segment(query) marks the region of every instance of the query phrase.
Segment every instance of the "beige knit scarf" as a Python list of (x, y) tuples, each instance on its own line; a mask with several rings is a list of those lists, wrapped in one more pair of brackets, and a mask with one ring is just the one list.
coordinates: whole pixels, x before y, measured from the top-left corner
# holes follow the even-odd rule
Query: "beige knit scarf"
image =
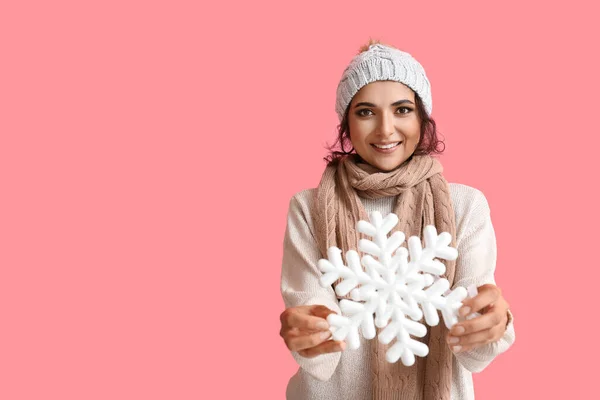
[[(358, 240), (366, 236), (354, 229), (359, 220), (370, 220), (358, 196), (371, 199), (398, 195), (393, 212), (398, 215), (400, 221), (390, 234), (398, 230), (405, 233), (407, 239), (411, 236), (422, 236), (422, 228), (432, 223), (439, 233), (445, 231), (452, 235), (451, 247), (456, 247), (455, 217), (448, 184), (442, 174), (443, 168), (439, 161), (429, 155), (413, 156), (393, 171), (387, 172), (379, 170), (361, 160), (358, 155), (345, 156), (337, 165), (328, 166), (323, 173), (316, 195), (316, 202), (312, 212), (315, 223), (316, 237), (322, 258), (327, 258), (327, 248), (337, 246), (344, 254), (351, 249), (357, 250), (360, 256), (365, 255), (357, 249)], [(414, 365), (408, 368), (399, 361), (393, 364), (385, 361), (385, 352), (394, 342), (384, 346), (375, 338), (370, 343), (373, 399), (426, 399), (450, 399), (452, 375), (452, 354), (444, 340), (448, 330), (441, 321), (437, 327), (428, 327), (428, 334), (420, 340), (429, 346), (429, 354), (426, 358), (417, 357)], [(446, 267), (445, 277), (453, 284), (455, 272), (455, 262), (443, 260)]]

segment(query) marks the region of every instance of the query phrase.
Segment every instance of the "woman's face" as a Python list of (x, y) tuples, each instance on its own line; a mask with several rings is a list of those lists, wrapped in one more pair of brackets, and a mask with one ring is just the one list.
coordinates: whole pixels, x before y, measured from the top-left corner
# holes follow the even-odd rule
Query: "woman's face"
[[(413, 154), (418, 144), (420, 133), (420, 124), (415, 103), (414, 92), (402, 83), (391, 81), (376, 81), (362, 87), (353, 98), (349, 106), (348, 119), (350, 138), (354, 148), (360, 157), (371, 165), (384, 171), (390, 171), (398, 167)], [(380, 149), (375, 145), (384, 146), (395, 145), (388, 149)]]

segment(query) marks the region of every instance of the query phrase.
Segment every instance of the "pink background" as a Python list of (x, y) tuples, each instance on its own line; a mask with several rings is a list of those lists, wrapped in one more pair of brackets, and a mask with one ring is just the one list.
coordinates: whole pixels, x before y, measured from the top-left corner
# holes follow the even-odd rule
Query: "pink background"
[(447, 180), (477, 187), (488, 197), (498, 241), (497, 281), (514, 310), (517, 338), (515, 346), (474, 379), (478, 399), (595, 397), (595, 367), (599, 356), (595, 312), (597, 293), (598, 164), (599, 27), (594, 2), (445, 2), (255, 1), (251, 2), (111, 1), (4, 1), (0, 7), (0, 204), (0, 399), (175, 399), (244, 398), (256, 393), (263, 399), (283, 399), (287, 381), (297, 368), (279, 335), (279, 314), (284, 308), (278, 289), (288, 200), (296, 192), (317, 185), (323, 168), (324, 144), (334, 140), (337, 119), (334, 110), (335, 88), (345, 66), (370, 35), (409, 51), (424, 65), (433, 86), (433, 115), (447, 143), (442, 159)]

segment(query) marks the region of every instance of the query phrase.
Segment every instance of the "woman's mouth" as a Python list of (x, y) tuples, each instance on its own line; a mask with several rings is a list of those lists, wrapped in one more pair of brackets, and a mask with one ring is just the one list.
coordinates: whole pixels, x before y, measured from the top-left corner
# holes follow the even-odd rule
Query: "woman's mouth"
[(398, 141), (400, 142), (395, 142), (384, 145), (382, 144), (371, 144), (371, 145), (377, 152), (384, 153), (390, 153), (394, 151), (402, 142), (403, 141)]

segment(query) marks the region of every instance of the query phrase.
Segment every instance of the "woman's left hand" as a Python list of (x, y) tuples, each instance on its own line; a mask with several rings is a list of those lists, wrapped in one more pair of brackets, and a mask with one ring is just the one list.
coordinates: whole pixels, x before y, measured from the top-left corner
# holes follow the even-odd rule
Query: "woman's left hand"
[(478, 287), (478, 293), (475, 297), (463, 300), (463, 305), (459, 311), (460, 316), (465, 316), (477, 312), (483, 315), (478, 317), (460, 322), (454, 325), (447, 336), (447, 343), (455, 353), (467, 351), (498, 341), (505, 333), (508, 321), (508, 313), (509, 305), (502, 295), (500, 288), (491, 284), (486, 284)]

